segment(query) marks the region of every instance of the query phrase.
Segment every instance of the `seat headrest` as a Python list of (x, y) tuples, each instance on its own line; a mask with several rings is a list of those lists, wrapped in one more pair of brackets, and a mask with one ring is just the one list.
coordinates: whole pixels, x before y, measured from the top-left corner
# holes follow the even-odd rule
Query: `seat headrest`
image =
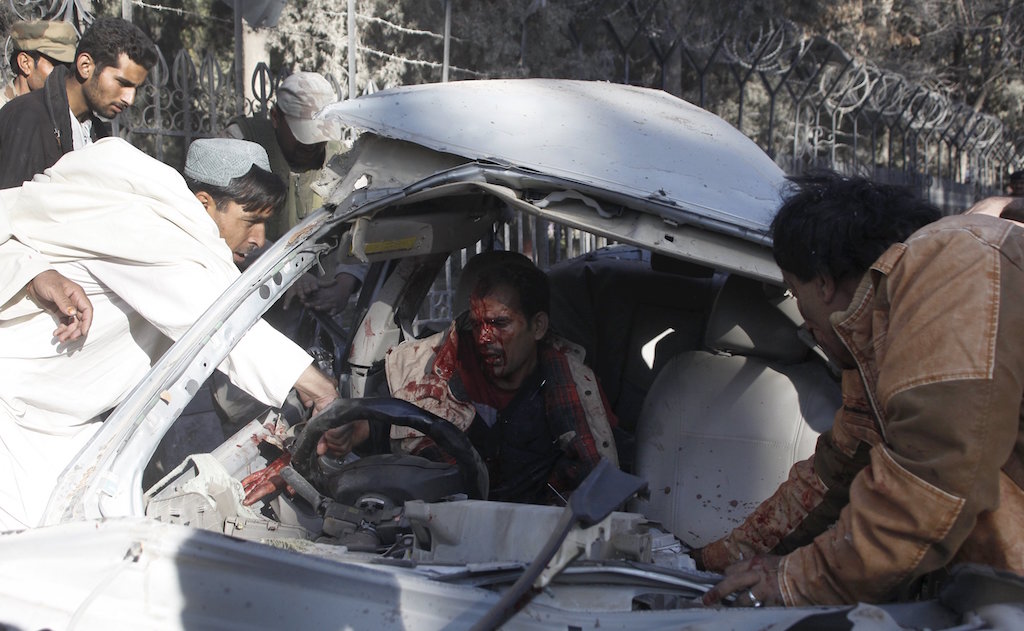
[(730, 275), (723, 284), (711, 308), (705, 338), (706, 345), (714, 350), (790, 363), (803, 360), (811, 349), (798, 338), (798, 329), (804, 322), (796, 307), (796, 301), (781, 288), (737, 275)]

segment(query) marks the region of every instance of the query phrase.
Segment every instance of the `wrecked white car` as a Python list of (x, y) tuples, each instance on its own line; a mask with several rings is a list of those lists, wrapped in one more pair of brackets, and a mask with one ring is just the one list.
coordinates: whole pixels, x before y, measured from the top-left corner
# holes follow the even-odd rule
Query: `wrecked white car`
[[(979, 568), (959, 571), (940, 599), (900, 605), (798, 608), (703, 607), (699, 598), (719, 577), (695, 571), (686, 551), (722, 536), (777, 487), (793, 462), (808, 455), (839, 403), (839, 386), (826, 361), (799, 333), (800, 318), (771, 257), (768, 227), (786, 180), (777, 165), (748, 139), (717, 117), (663, 92), (606, 83), (547, 80), (471, 81), (399, 88), (332, 105), (320, 116), (363, 132), (352, 149), (330, 162), (336, 177), (326, 205), (270, 248), (159, 361), (62, 475), (40, 528), (0, 535), (0, 628), (272, 629), (311, 628), (703, 629), (982, 629), (1023, 623), (1017, 579)], [(620, 470), (601, 465), (562, 508), (487, 501), (486, 474), (465, 435), (408, 403), (378, 396), (384, 353), (402, 340), (420, 337), (453, 314), (451, 291), (467, 253), (496, 244), (528, 252), (552, 278), (554, 326), (583, 347), (621, 422)], [(156, 483), (143, 478), (162, 438), (239, 337), (301, 276), (327, 256), (371, 265), (348, 327), (335, 329), (312, 349), (321, 366), (337, 375), (344, 400), (310, 422), (287, 431), (280, 410), (262, 411), (211, 453), (193, 454)], [(312, 455), (320, 431), (358, 419), (406, 424), (432, 435), (458, 462), (455, 467), (387, 453), (341, 462)], [(242, 505), (241, 478), (265, 467), (285, 449), (293, 455), (284, 475), (295, 490), (250, 508)], [(572, 258), (582, 243), (609, 244)]]

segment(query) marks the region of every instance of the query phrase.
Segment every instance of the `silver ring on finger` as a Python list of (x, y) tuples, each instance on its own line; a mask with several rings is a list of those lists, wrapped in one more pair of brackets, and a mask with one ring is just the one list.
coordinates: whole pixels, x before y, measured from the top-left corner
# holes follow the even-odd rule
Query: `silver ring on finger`
[(752, 589), (748, 589), (747, 594), (750, 602), (750, 606), (754, 608), (758, 608), (763, 605), (762, 601), (753, 593)]

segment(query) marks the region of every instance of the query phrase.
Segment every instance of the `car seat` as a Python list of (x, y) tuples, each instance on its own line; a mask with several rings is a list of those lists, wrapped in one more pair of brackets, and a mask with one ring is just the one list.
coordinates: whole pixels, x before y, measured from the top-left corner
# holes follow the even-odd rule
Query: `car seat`
[(732, 274), (725, 280), (711, 307), (705, 337), (705, 350), (684, 351), (668, 361), (657, 375), (641, 409), (636, 438), (636, 473), (649, 482), (650, 498), (635, 500), (631, 509), (659, 522), (690, 546), (702, 546), (725, 535), (784, 482), (792, 465), (812, 454), (818, 433), (829, 428), (840, 403), (839, 384), (826, 365), (797, 335), (801, 320), (792, 298), (760, 282)]
[[(552, 287), (551, 308), (552, 326), (562, 335), (584, 347), (588, 363), (594, 370), (623, 430), (633, 434), (645, 398), (663, 361), (660, 356), (702, 348), (707, 314), (714, 299), (719, 282), (714, 279), (710, 270), (693, 266), (683, 269), (661, 269), (655, 256), (648, 262), (637, 256), (628, 258), (628, 246), (612, 246), (553, 266), (549, 273)], [(623, 462), (632, 462), (631, 454), (620, 454)]]

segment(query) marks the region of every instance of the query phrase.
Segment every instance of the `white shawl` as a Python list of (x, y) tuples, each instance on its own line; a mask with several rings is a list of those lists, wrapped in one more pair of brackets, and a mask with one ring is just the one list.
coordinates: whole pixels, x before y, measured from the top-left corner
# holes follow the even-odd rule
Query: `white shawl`
[[(122, 400), (172, 342), (180, 337), (239, 275), (218, 228), (175, 170), (149, 157), (119, 138), (109, 138), (68, 154), (47, 171), (18, 188), (0, 191), (0, 338), (0, 526), (6, 513), (24, 524), (35, 523), (57, 475), (95, 429), (93, 419)], [(278, 406), (312, 358), (264, 322), (258, 320), (219, 368), (237, 385), (264, 402)], [(50, 266), (84, 287), (94, 306), (94, 321), (88, 336), (69, 345), (58, 345), (50, 336), (56, 322), (29, 298), (22, 288), (36, 274)]]

